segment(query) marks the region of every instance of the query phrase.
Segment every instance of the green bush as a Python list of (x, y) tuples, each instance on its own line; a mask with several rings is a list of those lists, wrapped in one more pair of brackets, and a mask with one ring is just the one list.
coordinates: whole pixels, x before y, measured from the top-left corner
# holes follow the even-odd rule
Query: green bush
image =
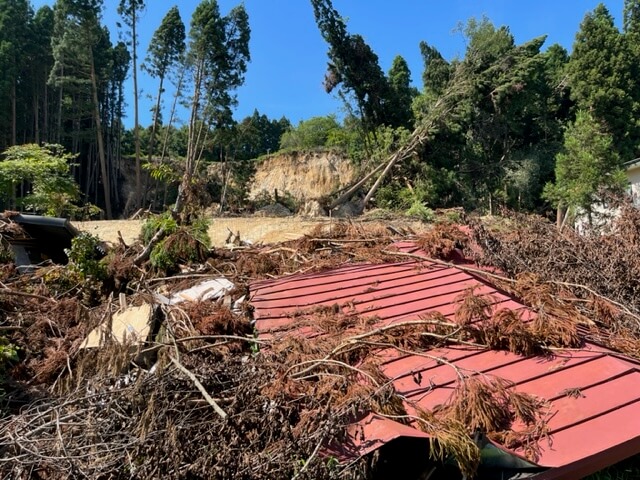
[(102, 247), (102, 241), (96, 236), (83, 232), (71, 240), (72, 246), (66, 253), (71, 263), (70, 267), (81, 274), (85, 279), (90, 277), (99, 280), (103, 280), (106, 276), (106, 268), (101, 259), (105, 256)]
[(422, 203), (416, 200), (411, 206), (405, 213), (406, 215), (411, 217), (416, 218), (424, 222), (432, 222), (435, 217), (434, 211), (426, 206)]
[(170, 273), (178, 270), (180, 264), (200, 262), (204, 261), (210, 248), (211, 241), (208, 234), (209, 222), (206, 218), (199, 217), (188, 226), (178, 226), (169, 212), (160, 216), (152, 217), (143, 225), (142, 238), (145, 243), (149, 242), (160, 228), (164, 228), (165, 236), (152, 250), (150, 256), (150, 263), (155, 268)]
[(162, 228), (164, 231), (165, 235), (170, 235), (174, 233), (178, 230), (178, 224), (170, 212), (162, 213), (164, 214), (152, 216), (146, 219), (141, 228), (141, 239), (144, 244), (148, 244), (157, 232)]
[(4, 337), (0, 335), (0, 417), (3, 417), (4, 402), (6, 394), (5, 386), (6, 382), (6, 378), (5, 377), (7, 369), (14, 363), (18, 361), (18, 347), (12, 344)]
[[(77, 155), (65, 153), (63, 148), (59, 145), (48, 144), (41, 146), (34, 144), (12, 146), (4, 152), (4, 161), (0, 162), (0, 195), (11, 209), (19, 206), (28, 210), (52, 216), (75, 216), (82, 213), (82, 208), (74, 204), (80, 199), (80, 190), (71, 173), (71, 166)], [(21, 198), (15, 199), (15, 193), (19, 186), (25, 187), (25, 195)]]

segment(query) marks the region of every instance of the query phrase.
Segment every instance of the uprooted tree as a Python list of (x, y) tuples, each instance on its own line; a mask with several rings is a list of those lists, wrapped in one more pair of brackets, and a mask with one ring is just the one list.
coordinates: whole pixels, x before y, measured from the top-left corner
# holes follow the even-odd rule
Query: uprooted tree
[[(546, 100), (551, 90), (547, 76), (552, 65), (540, 52), (544, 36), (516, 46), (513, 36), (506, 27), (496, 28), (486, 19), (469, 21), (463, 32), (470, 39), (464, 60), (451, 63), (446, 62), (435, 48), (423, 44), (422, 48), (425, 59), (425, 91), (414, 103), (417, 119), (413, 132), (384, 162), (364, 172), (362, 178), (331, 204), (330, 209), (344, 202), (365, 185), (369, 185), (360, 208), (365, 207), (392, 172), (399, 171), (391, 178), (404, 183), (408, 177), (416, 182), (436, 155), (447, 155), (456, 159), (455, 164), (447, 166), (459, 183), (467, 186), (469, 197), (475, 197), (490, 211), (495, 209), (496, 197), (504, 196), (511, 173), (519, 169), (531, 158), (537, 158), (536, 170), (548, 176), (550, 168), (541, 166), (553, 160), (553, 149), (532, 152), (530, 146), (534, 138), (544, 137), (544, 132), (538, 130), (548, 128), (554, 117)], [(438, 152), (446, 144), (458, 144), (456, 152)], [(524, 131), (522, 125), (541, 125)], [(531, 184), (540, 185), (531, 178)]]

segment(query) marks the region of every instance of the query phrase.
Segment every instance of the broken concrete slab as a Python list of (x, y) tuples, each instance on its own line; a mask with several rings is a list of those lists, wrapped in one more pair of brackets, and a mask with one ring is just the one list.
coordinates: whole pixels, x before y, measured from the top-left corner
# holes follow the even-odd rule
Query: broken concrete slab
[(127, 343), (140, 343), (147, 340), (152, 330), (153, 316), (153, 307), (149, 304), (143, 304), (142, 306), (130, 307), (113, 315), (110, 327), (107, 320), (93, 330), (89, 334), (80, 347), (82, 349), (102, 347), (109, 339), (122, 344)]

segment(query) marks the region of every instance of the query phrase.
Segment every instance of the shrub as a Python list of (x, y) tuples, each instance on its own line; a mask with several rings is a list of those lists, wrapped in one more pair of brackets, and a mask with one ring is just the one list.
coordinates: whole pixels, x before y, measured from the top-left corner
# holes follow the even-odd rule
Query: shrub
[(163, 229), (166, 235), (170, 235), (174, 233), (178, 230), (178, 224), (171, 214), (171, 212), (166, 212), (161, 215), (152, 216), (146, 219), (141, 228), (141, 239), (144, 244), (148, 244), (157, 232), (161, 229)]
[(209, 221), (201, 217), (195, 219), (190, 225), (179, 226), (169, 212), (162, 215), (149, 218), (143, 225), (142, 232), (142, 239), (144, 243), (148, 243), (161, 227), (165, 230), (165, 238), (153, 247), (150, 256), (150, 263), (155, 268), (170, 273), (178, 270), (178, 265), (186, 263), (201, 262), (205, 260), (211, 243), (208, 233)]
[(422, 203), (418, 201), (414, 201), (414, 202), (411, 206), (405, 213), (408, 216), (416, 218), (424, 222), (432, 222), (435, 216), (434, 211), (426, 206)]
[(102, 242), (97, 236), (82, 232), (72, 240), (71, 248), (66, 252), (71, 264), (71, 268), (80, 273), (85, 279), (90, 277), (99, 280), (103, 280), (106, 276), (106, 266), (100, 261), (104, 256), (104, 251), (102, 247)]

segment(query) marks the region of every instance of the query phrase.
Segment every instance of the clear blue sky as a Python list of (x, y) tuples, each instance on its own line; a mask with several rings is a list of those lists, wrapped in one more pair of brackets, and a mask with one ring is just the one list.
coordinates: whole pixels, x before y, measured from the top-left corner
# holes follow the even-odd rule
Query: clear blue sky
[[(455, 32), (457, 25), (472, 17), (486, 16), (497, 26), (508, 25), (518, 44), (544, 34), (548, 35), (546, 46), (558, 42), (570, 51), (576, 33), (585, 14), (593, 10), (600, 0), (540, 0), (528, 2), (512, 0), (340, 0), (333, 0), (334, 6), (347, 21), (349, 32), (361, 34), (378, 55), (381, 67), (387, 72), (395, 55), (401, 55), (408, 61), (414, 83), (419, 87), (423, 67), (418, 44), (423, 40), (436, 47), (448, 59), (463, 55), (465, 46), (461, 34)], [(341, 115), (341, 103), (334, 97), (325, 93), (322, 84), (327, 62), (327, 48), (316, 27), (310, 2), (306, 0), (244, 0), (252, 31), (250, 48), (252, 59), (247, 71), (245, 84), (237, 91), (239, 103), (234, 116), (238, 121), (257, 110), (275, 120), (285, 115), (293, 123), (316, 116), (334, 113)], [(139, 57), (144, 58), (150, 38), (171, 6), (177, 3), (188, 31), (191, 16), (199, 0), (147, 0), (147, 8), (141, 19)], [(141, 91), (140, 122), (144, 127), (151, 123), (150, 107), (157, 88), (156, 81), (142, 73), (138, 84)], [(116, 24), (119, 19), (116, 11), (118, 0), (105, 0), (103, 22), (110, 29), (112, 42), (117, 42), (119, 33)], [(623, 0), (604, 0), (605, 4), (620, 27), (622, 19)], [(127, 84), (128, 115), (124, 123), (129, 127), (133, 125), (132, 103), (132, 82), (130, 77)], [(241, 0), (217, 0), (223, 16)], [(52, 5), (54, 0), (31, 0), (35, 9), (46, 3)], [(167, 106), (171, 100), (167, 94)]]

